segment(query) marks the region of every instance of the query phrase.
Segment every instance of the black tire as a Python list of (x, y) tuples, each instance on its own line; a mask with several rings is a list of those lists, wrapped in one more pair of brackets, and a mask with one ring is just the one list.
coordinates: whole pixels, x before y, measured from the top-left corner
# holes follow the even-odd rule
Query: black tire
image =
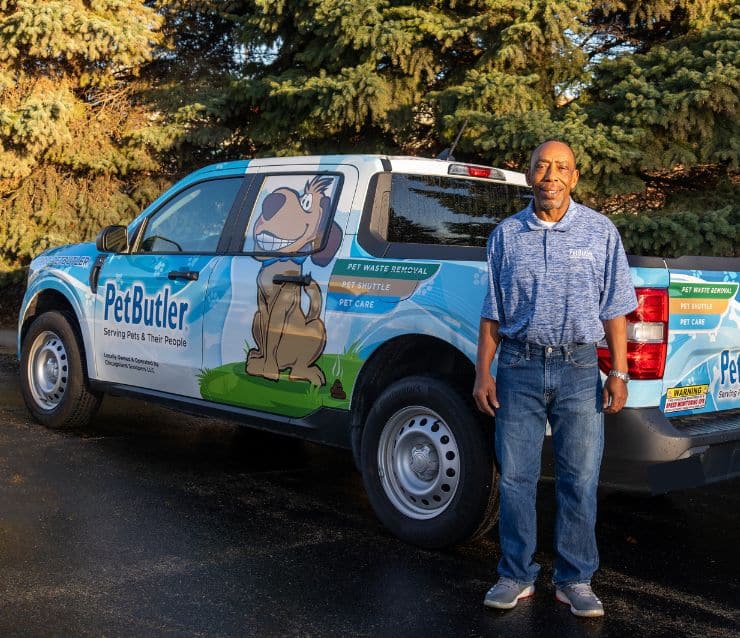
[(44, 313), (34, 320), (23, 340), (21, 350), (20, 379), (23, 398), (33, 417), (42, 424), (51, 428), (82, 428), (87, 426), (99, 407), (103, 395), (90, 390), (88, 380), (82, 340), (71, 317), (60, 311), (50, 311)]
[(492, 428), (484, 425), (469, 400), (443, 379), (415, 376), (398, 380), (382, 393), (369, 412), (363, 432), (360, 458), (364, 485), (374, 511), (383, 524), (399, 539), (426, 548), (443, 548), (474, 538), (486, 532), (496, 520), (498, 514), (497, 475), (493, 461)]

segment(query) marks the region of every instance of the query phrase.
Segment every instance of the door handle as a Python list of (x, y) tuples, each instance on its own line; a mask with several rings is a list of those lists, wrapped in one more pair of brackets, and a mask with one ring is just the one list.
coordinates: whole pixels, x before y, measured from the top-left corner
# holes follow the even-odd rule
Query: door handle
[(173, 280), (182, 279), (190, 281), (197, 281), (199, 278), (199, 273), (196, 271), (170, 271), (168, 274), (168, 279)]
[(272, 281), (274, 284), (289, 283), (297, 284), (303, 286), (309, 285), (312, 281), (312, 277), (310, 273), (303, 275), (281, 275), (279, 274), (274, 276)]

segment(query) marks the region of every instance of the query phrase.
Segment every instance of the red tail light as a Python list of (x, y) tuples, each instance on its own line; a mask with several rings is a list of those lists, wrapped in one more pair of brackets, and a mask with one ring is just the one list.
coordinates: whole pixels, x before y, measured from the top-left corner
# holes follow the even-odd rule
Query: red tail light
[[(668, 292), (666, 288), (636, 288), (638, 305), (635, 311), (627, 315), (627, 332), (628, 342), (627, 347), (628, 369), (630, 376), (634, 379), (661, 379), (664, 373), (667, 351), (668, 321)], [(607, 374), (612, 367), (608, 348), (601, 345), (598, 349), (600, 369)]]

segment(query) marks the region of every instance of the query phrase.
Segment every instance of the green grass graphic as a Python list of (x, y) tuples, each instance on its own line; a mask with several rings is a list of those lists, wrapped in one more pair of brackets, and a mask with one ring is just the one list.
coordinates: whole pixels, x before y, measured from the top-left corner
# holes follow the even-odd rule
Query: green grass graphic
[[(287, 373), (282, 373), (279, 381), (271, 381), (260, 377), (248, 375), (244, 369), (244, 360), (228, 364), (212, 369), (204, 369), (198, 375), (201, 395), (204, 399), (292, 417), (304, 417), (322, 406), (348, 409), (353, 386), (363, 361), (358, 358), (356, 348), (350, 347), (345, 355), (325, 354), (318, 359), (317, 363), (326, 376), (326, 386), (314, 387), (308, 381), (290, 381)], [(340, 381), (346, 396), (345, 400), (331, 397), (330, 391), (336, 379)]]

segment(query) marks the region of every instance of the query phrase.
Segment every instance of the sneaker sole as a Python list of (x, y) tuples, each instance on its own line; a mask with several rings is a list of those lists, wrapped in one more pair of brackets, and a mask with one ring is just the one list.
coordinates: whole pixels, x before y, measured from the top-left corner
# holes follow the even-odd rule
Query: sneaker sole
[(555, 599), (559, 602), (570, 606), (571, 613), (579, 617), (600, 617), (604, 616), (604, 609), (584, 610), (579, 610), (575, 608), (567, 597), (558, 590), (556, 590)]
[(484, 605), (487, 607), (506, 610), (514, 608), (517, 604), (519, 600), (525, 599), (533, 596), (535, 591), (535, 587), (531, 585), (526, 588), (510, 603), (502, 603), (495, 601), (484, 600)]

